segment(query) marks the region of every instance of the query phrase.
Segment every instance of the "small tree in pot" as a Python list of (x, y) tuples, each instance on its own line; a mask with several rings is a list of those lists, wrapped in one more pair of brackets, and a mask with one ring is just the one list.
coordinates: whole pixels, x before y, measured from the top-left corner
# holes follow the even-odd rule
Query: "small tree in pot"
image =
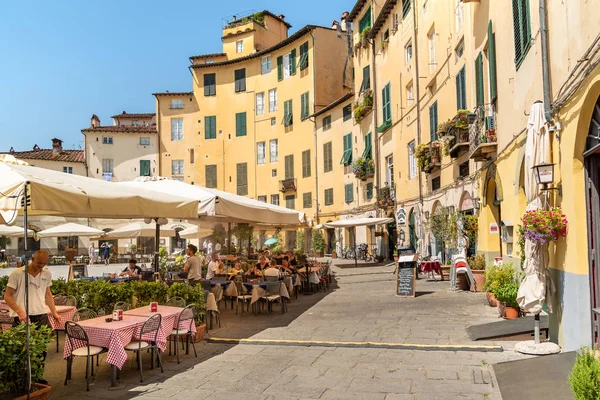
[(322, 232), (318, 229), (314, 229), (312, 232), (312, 250), (317, 256), (322, 257), (323, 257), (324, 252), (326, 245)]

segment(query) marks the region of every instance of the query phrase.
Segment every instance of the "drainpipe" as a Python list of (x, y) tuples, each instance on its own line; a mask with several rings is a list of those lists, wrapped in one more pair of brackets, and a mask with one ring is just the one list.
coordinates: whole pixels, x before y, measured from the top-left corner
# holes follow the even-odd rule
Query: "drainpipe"
[(160, 136), (161, 128), (161, 122), (160, 103), (160, 99), (157, 95), (156, 97), (157, 105), (157, 110), (156, 114), (157, 120), (157, 147), (158, 171), (157, 176), (162, 176), (162, 171), (161, 164), (162, 166), (161, 147), (161, 134)]
[(378, 100), (377, 77), (376, 59), (375, 42), (375, 38), (372, 38), (371, 46), (372, 50), (372, 64), (373, 78), (372, 82), (373, 90), (373, 124), (375, 159), (375, 180), (377, 192), (381, 187), (381, 168), (380, 164), (379, 143), (380, 136), (378, 130)]
[[(314, 151), (314, 165), (315, 167), (313, 172), (315, 177), (315, 219), (318, 224), (319, 220), (319, 194), (318, 153), (317, 122), (316, 116), (313, 120)], [(312, 39), (312, 53), (313, 55), (312, 60), (313, 94), (313, 113), (315, 112), (316, 96), (316, 89), (315, 50), (315, 39), (312, 30), (309, 33)], [(305, 237), (305, 246), (307, 246), (309, 241), (310, 237)]]
[[(416, 4), (416, 0), (412, 0), (413, 16), (413, 39), (414, 45), (413, 47), (415, 52), (414, 56), (415, 62), (415, 78), (416, 101), (417, 123), (417, 145), (421, 144), (421, 119), (420, 98), (419, 63), (418, 40), (417, 35), (418, 31), (417, 24)], [(419, 184), (419, 200), (422, 209), (423, 203), (422, 176), (421, 168), (418, 172)], [(416, 151), (416, 145), (415, 148)]]
[(551, 105), (551, 88), (549, 64), (548, 43), (548, 32), (547, 23), (546, 4), (546, 0), (540, 0), (539, 6), (540, 18), (540, 29), (541, 43), (542, 65), (543, 86), (544, 106), (544, 113), (546, 121), (549, 122), (552, 120)]

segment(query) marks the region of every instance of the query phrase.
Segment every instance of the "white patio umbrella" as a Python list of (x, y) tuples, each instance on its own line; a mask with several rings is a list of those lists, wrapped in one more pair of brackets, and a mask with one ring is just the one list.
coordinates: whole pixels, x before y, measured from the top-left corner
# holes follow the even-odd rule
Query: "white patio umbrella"
[(67, 223), (46, 229), (37, 233), (38, 237), (42, 238), (47, 237), (61, 237), (80, 236), (87, 237), (100, 236), (105, 233), (101, 230), (97, 229), (87, 226), (79, 224), (73, 223)]
[[(107, 233), (103, 237), (103, 239), (118, 239), (142, 237), (154, 237), (156, 233), (156, 227), (155, 223), (146, 223), (142, 221), (140, 222), (135, 222), (115, 229)], [(160, 227), (160, 233), (162, 237), (170, 237), (175, 236), (176, 232), (171, 225), (165, 225)]]
[[(550, 342), (540, 343), (539, 316), (545, 302), (550, 312), (552, 308), (548, 300), (555, 290), (548, 268), (548, 243), (542, 244), (525, 239), (525, 259), (524, 270), (526, 275), (519, 288), (517, 295), (517, 302), (521, 308), (535, 315), (534, 341), (528, 341), (520, 342), (515, 345), (515, 350), (528, 354), (548, 354), (557, 353), (561, 351), (559, 346)], [(549, 125), (544, 118), (543, 102), (535, 102), (531, 109), (527, 127), (527, 137), (524, 168), (525, 176), (525, 191), (528, 202), (527, 210), (534, 210), (543, 207), (542, 195), (536, 182), (532, 166), (551, 162), (551, 155)]]
[(179, 236), (183, 238), (190, 239), (202, 238), (210, 236), (213, 232), (213, 230), (208, 228), (204, 228), (197, 226), (193, 226), (188, 228), (187, 228), (179, 232)]
[[(0, 236), (13, 237), (23, 236), (24, 234), (24, 228), (19, 226), (0, 225)], [(34, 231), (30, 229), (27, 230), (27, 234), (28, 236), (32, 236), (34, 235)]]

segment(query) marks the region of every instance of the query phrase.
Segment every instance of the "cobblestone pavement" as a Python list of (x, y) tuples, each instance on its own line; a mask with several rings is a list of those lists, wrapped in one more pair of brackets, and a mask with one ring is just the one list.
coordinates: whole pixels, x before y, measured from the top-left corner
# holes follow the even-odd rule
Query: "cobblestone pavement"
[(401, 298), (394, 296), (393, 266), (348, 268), (342, 260), (334, 267), (338, 285), (331, 291), (313, 296), (300, 296), (290, 304), (288, 314), (252, 315), (237, 316), (230, 310), (222, 310), (222, 328), (210, 331), (210, 337), (247, 338), (292, 341), (297, 340), (396, 343), (442, 345), (502, 345), (504, 352), (398, 350), (381, 348), (311, 347), (287, 343), (230, 345), (213, 343), (198, 344), (199, 358), (184, 356), (181, 365), (167, 355), (164, 375), (157, 370), (148, 371), (147, 359), (144, 383), (140, 384), (135, 364), (128, 361), (117, 388), (109, 389), (108, 366), (103, 362), (90, 391), (86, 393), (81, 361), (73, 375), (74, 380), (66, 387), (62, 385), (65, 365), (58, 355), (52, 355), (50, 363), (57, 368), (46, 369), (46, 377), (54, 387), (52, 398), (74, 397), (172, 399), (242, 399), (246, 400), (287, 399), (501, 399), (489, 364), (525, 357), (512, 351), (514, 342), (470, 342), (464, 328), (474, 323), (489, 322), (497, 319), (497, 311), (487, 306), (483, 293), (450, 292), (448, 282), (429, 282), (424, 279), (417, 281), (417, 298)]

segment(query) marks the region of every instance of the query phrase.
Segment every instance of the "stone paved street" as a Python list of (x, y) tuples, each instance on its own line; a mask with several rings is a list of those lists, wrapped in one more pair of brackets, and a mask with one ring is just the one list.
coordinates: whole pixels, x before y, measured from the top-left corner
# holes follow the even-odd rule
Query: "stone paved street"
[(312, 347), (292, 344), (238, 344), (203, 343), (198, 345), (199, 357), (185, 356), (180, 366), (168, 355), (164, 373), (145, 370), (146, 383), (140, 384), (133, 364), (128, 361), (118, 387), (109, 390), (108, 366), (104, 362), (89, 393), (85, 392), (81, 361), (68, 388), (62, 385), (65, 363), (52, 353), (51, 364), (57, 366), (46, 374), (54, 388), (53, 398), (72, 397), (174, 399), (409, 399), (499, 399), (500, 395), (493, 378), (490, 364), (524, 357), (512, 351), (514, 342), (470, 342), (464, 328), (474, 323), (489, 322), (497, 319), (497, 311), (486, 305), (485, 297), (482, 293), (450, 292), (448, 282), (430, 282), (420, 279), (417, 284), (418, 297), (414, 298), (399, 298), (394, 296), (393, 266), (339, 268), (343, 261), (333, 268), (338, 279), (333, 291), (312, 296), (301, 296), (290, 304), (288, 314), (236, 316), (231, 310), (222, 310), (222, 328), (209, 331), (212, 338), (246, 338), (294, 341), (298, 340), (424, 344), (437, 345), (502, 345), (504, 352), (402, 350), (385, 348)]

